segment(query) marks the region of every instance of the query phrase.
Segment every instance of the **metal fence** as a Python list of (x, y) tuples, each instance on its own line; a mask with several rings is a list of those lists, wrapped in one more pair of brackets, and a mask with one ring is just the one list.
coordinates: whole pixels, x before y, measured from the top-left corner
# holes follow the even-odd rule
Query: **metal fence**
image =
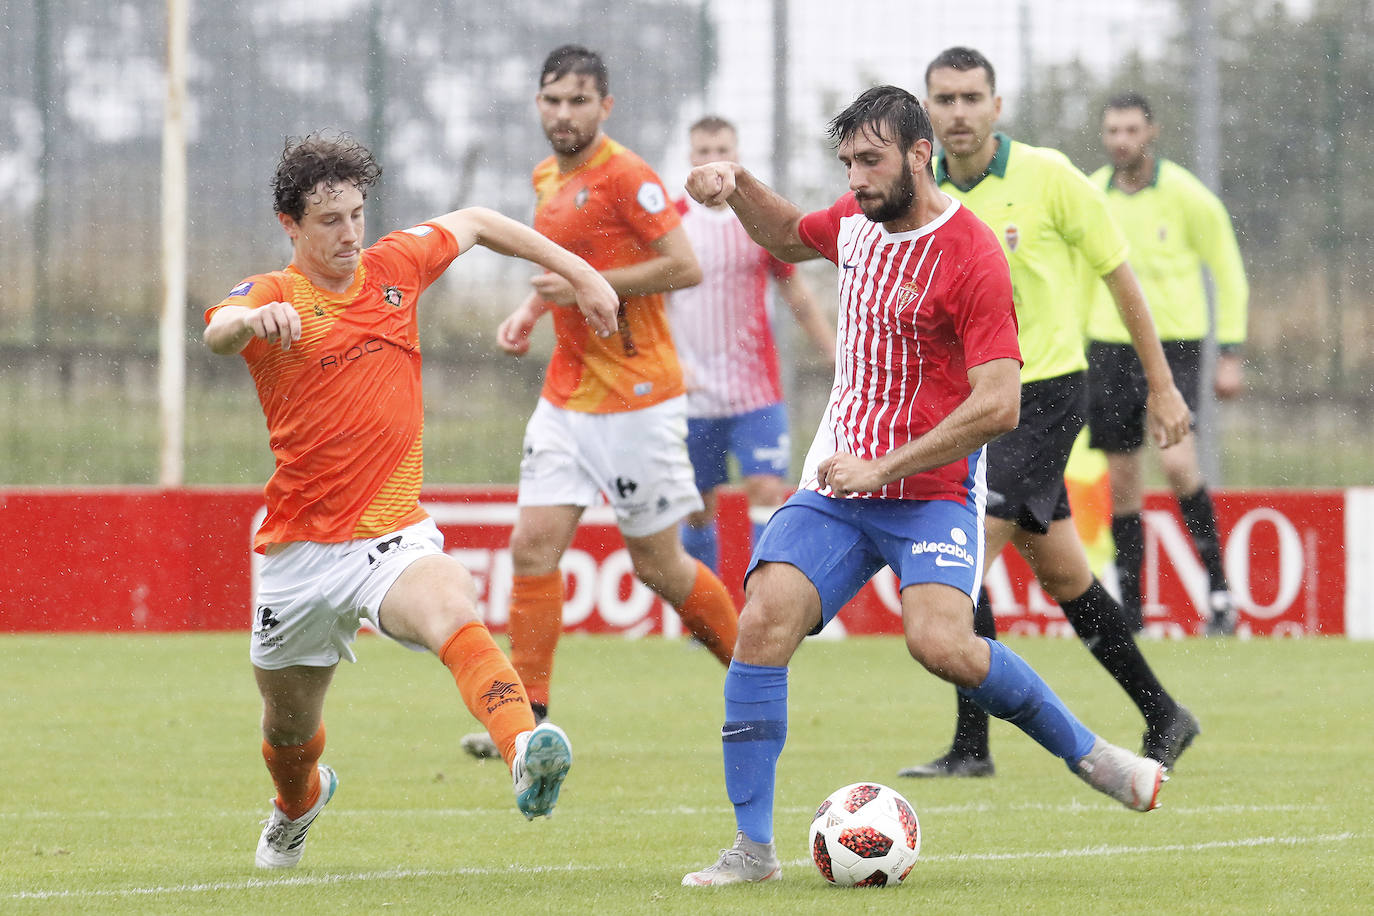
[[(624, 2), (509, 0), (239, 0), (191, 4), (188, 124), (189, 218), (186, 312), (192, 364), (188, 386), (223, 384), (194, 342), (202, 311), (245, 275), (284, 264), (290, 252), (272, 214), (267, 182), (285, 137), (324, 127), (349, 130), (377, 151), (386, 173), (368, 206), (370, 236), (467, 204), (485, 204), (522, 219), (531, 214), (530, 167), (548, 152), (531, 106), (539, 62), (555, 45), (578, 40), (606, 54), (617, 104), (607, 131), (643, 155), (674, 188), (686, 173), (686, 125), (708, 109), (738, 122), (745, 161), (807, 207), (827, 204), (844, 184), (822, 131), (826, 120), (868, 83), (885, 80), (919, 90), (925, 61), (950, 43), (974, 44), (996, 61), (1009, 124), (1023, 139), (1074, 146), (1063, 125), (1080, 120), (1078, 165), (1090, 168), (1095, 100), (1060, 96), (1054, 121), (1044, 101), (1050, 75), (1072, 69), (1105, 82), (1129, 63), (1142, 73), (1173, 65), (1188, 39), (1195, 2), (974, 0), (955, 5), (913, 0), (876, 0), (854, 16), (814, 0), (628, 0)], [(0, 357), (11, 416), (29, 396), (41, 402), (75, 384), (122, 378), (110, 391), (136, 396), (155, 358), (160, 294), (159, 195), (167, 0), (4, 0), (0, 48)], [(1331, 483), (1358, 480), (1373, 441), (1362, 418), (1369, 395), (1364, 347), (1369, 331), (1358, 273), (1318, 258), (1269, 261), (1254, 217), (1242, 242), (1256, 269), (1252, 396), (1223, 412), (1221, 428), (1238, 443), (1223, 452), (1226, 480), (1250, 483), (1322, 482), (1322, 473), (1255, 453), (1276, 437), (1300, 435), (1306, 443), (1357, 443), (1354, 467), (1329, 473)], [(475, 255), (430, 294), (424, 333), (430, 361), (492, 362), (484, 376), (500, 377), (499, 358), (475, 344), (518, 299), (528, 271), (500, 258)], [(829, 384), (825, 374), (805, 369), (795, 375), (794, 421), (804, 441)], [(1330, 310), (1333, 291), (1340, 314), (1339, 380), (1330, 379), (1331, 335), (1301, 333)], [(510, 398), (506, 385), (476, 385), (472, 398)], [(1180, 160), (1196, 159), (1198, 132), (1188, 127)], [(832, 279), (822, 266), (807, 274), (827, 295)], [(512, 375), (532, 402), (535, 373)], [(61, 397), (49, 415), (54, 436), (61, 436)], [(1291, 305), (1306, 290), (1316, 290), (1299, 316)], [(1311, 461), (1295, 447), (1293, 462)]]

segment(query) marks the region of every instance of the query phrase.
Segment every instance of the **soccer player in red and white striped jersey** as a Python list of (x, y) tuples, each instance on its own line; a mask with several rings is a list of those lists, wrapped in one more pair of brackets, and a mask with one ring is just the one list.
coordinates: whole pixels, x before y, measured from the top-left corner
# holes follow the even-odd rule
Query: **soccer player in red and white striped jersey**
[(772, 824), (775, 775), (787, 728), (788, 663), (804, 637), (821, 629), (876, 571), (888, 564), (899, 576), (905, 643), (914, 659), (993, 715), (1011, 721), (1097, 789), (1138, 811), (1153, 809), (1164, 773), (1161, 764), (1108, 744), (1079, 722), (1026, 662), (999, 642), (974, 635), (971, 618), (985, 560), (983, 543), (986, 443), (1016, 426), (1020, 412), (1020, 356), (1009, 269), (994, 233), (934, 184), (932, 128), (920, 101), (897, 87), (881, 86), (866, 91), (830, 125), (852, 191), (827, 210), (805, 215), (733, 162), (694, 168), (686, 187), (702, 203), (729, 203), (756, 241), (785, 261), (824, 256), (840, 268), (838, 359), (831, 399), (806, 462), (801, 488), (770, 520), (751, 560), (735, 652), (724, 684), (725, 714), (722, 738), (726, 787), (735, 809), (737, 840), (714, 864), (683, 877), (687, 887), (765, 881), (780, 877)]
[[(825, 319), (794, 265), (777, 259), (753, 241), (728, 205), (706, 206), (687, 197), (678, 203), (683, 226), (701, 265), (704, 279), (697, 286), (675, 291), (668, 298), (669, 319), (688, 390), (688, 452), (705, 508), (687, 515), (683, 529), (683, 545), (692, 556), (717, 569), (716, 489), (729, 480), (728, 457), (734, 455), (750, 509), (755, 544), (767, 519), (791, 492), (787, 476), (791, 445), (768, 295), (770, 278), (798, 324), (823, 357), (833, 365), (835, 350), (834, 329)], [(729, 120), (707, 115), (689, 128), (690, 158), (693, 167), (717, 161), (738, 161), (736, 128)]]

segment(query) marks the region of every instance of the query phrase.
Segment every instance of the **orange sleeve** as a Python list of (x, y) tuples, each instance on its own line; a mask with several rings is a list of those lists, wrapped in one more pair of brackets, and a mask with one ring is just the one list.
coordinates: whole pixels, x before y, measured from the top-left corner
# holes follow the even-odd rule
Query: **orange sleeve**
[(642, 159), (627, 150), (615, 159), (615, 182), (620, 216), (644, 244), (649, 245), (681, 224), (681, 215), (669, 198), (659, 177)]

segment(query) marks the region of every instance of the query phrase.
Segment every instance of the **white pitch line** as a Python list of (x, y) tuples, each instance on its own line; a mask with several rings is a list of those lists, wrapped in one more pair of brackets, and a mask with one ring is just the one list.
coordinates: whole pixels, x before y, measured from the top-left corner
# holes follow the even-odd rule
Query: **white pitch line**
[[(1027, 802), (996, 804), (983, 802), (919, 807), (918, 814), (935, 816), (998, 813), (1008, 811), (1045, 811), (1064, 814), (1107, 813), (1114, 815), (1124, 813), (1119, 807), (1092, 795), (1090, 802), (1045, 803)], [(509, 810), (505, 806), (474, 808), (368, 809), (330, 809), (330, 819), (347, 818), (376, 819), (407, 817), (459, 818), (494, 815)], [(0, 812), (0, 821), (79, 819), (159, 820), (184, 818), (184, 812), (176, 811), (129, 812), (87, 809), (79, 811), (53, 811), (31, 810), (15, 812)], [(1323, 810), (1333, 805), (1293, 804), (1261, 805), (1223, 804), (1199, 806), (1165, 806), (1169, 815), (1208, 816), (1233, 813), (1254, 814)], [(715, 815), (729, 810), (723, 804), (710, 807), (677, 806), (640, 811), (641, 816), (661, 817)], [(197, 813), (199, 818), (214, 818), (260, 820), (263, 812), (257, 808)], [(780, 806), (774, 810), (779, 814), (812, 814), (815, 808), (801, 806)], [(565, 817), (577, 817), (576, 811), (569, 811)]]
[[(548, 866), (509, 866), (498, 868), (472, 867), (448, 869), (395, 869), (363, 873), (310, 876), (301, 875), (271, 880), (263, 879), (85, 891), (62, 890), (44, 891), (24, 891), (3, 895), (3, 900), (55, 900), (165, 896), (287, 887), (314, 887), (397, 879), (515, 874), (525, 875), (561, 872), (566, 873), (623, 870), (623, 865), (569, 865)], [(1269, 846), (1295, 846), (1344, 842), (1359, 838), (1360, 834), (1347, 832), (1312, 836), (1268, 836), (1185, 844), (1168, 844), (1157, 846), (1098, 846), (1050, 851), (1031, 851), (923, 856), (921, 861), (938, 863), (957, 862), (1032, 860), (1083, 858), (1135, 854), (1139, 855)], [(796, 859), (786, 863), (791, 866), (802, 866), (810, 862), (806, 859)], [(678, 866), (675, 871), (689, 866)]]
[(1272, 846), (1291, 846), (1345, 842), (1358, 838), (1359, 834), (1352, 832), (1302, 837), (1298, 836), (1256, 837), (1185, 844), (1167, 844), (1155, 846), (1098, 846), (1052, 851), (1029, 851), (1006, 853), (953, 854), (938, 856), (922, 856), (922, 860), (934, 862), (1001, 861), (1102, 857), (1129, 854), (1151, 854), (1181, 852), (1197, 852), (1220, 849)]

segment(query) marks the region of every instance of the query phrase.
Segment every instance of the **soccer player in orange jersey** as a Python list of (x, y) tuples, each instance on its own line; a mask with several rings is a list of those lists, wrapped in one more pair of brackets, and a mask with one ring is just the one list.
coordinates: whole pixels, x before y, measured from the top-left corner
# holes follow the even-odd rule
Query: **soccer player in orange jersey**
[(365, 194), (381, 173), (370, 153), (346, 135), (314, 134), (287, 142), (274, 179), (275, 209), (294, 251), (286, 269), (249, 277), (206, 313), (205, 342), (215, 354), (242, 354), (257, 386), (277, 466), (265, 491), (267, 515), (255, 538), (255, 549), (264, 555), (257, 589), (250, 654), (264, 707), (262, 751), (277, 792), (255, 855), (259, 868), (289, 868), (300, 862), (308, 829), (338, 787), (334, 770), (319, 763), (325, 744), (323, 702), (339, 658), (354, 659), (350, 646), (363, 619), (405, 645), (435, 653), (451, 672), (467, 707), (487, 729), (513, 774), (517, 805), (527, 818), (550, 814), (573, 755), (566, 735), (551, 723), (536, 724), (521, 680), (475, 613), (475, 588), (466, 570), (443, 550), (443, 537), (420, 505), (423, 414), (416, 300), (453, 260), (476, 244), (533, 261), (564, 280), (577, 307), (568, 316), (607, 336), (615, 330), (616, 293), (590, 265), (527, 227), (487, 209), (457, 210), (363, 246)]
[[(520, 473), (518, 518), (510, 541), (514, 573), (509, 621), (512, 661), (524, 681), (537, 714), (546, 713), (553, 657), (562, 626), (563, 580), (558, 564), (572, 539), (584, 509), (604, 497), (613, 508), (638, 578), (675, 608), (687, 627), (725, 664), (732, 657), (738, 614), (724, 585), (710, 569), (688, 555), (681, 544), (677, 523), (703, 506), (686, 449), (686, 396), (682, 373), (672, 342), (662, 293), (699, 283), (701, 272), (677, 213), (656, 174), (637, 156), (602, 132), (613, 105), (605, 65), (598, 54), (571, 44), (550, 53), (541, 72), (535, 103), (554, 154), (535, 167), (533, 181), (537, 199), (534, 227), (595, 266), (621, 297), (618, 332), (605, 340), (590, 335), (572, 309), (572, 291), (565, 279), (550, 273), (534, 278), (534, 291), (499, 327), (498, 342), (515, 356), (528, 350), (528, 335), (543, 314), (552, 311), (556, 341), (539, 402), (526, 429)], [(493, 753), (481, 734), (465, 737), (463, 746), (477, 757)]]

